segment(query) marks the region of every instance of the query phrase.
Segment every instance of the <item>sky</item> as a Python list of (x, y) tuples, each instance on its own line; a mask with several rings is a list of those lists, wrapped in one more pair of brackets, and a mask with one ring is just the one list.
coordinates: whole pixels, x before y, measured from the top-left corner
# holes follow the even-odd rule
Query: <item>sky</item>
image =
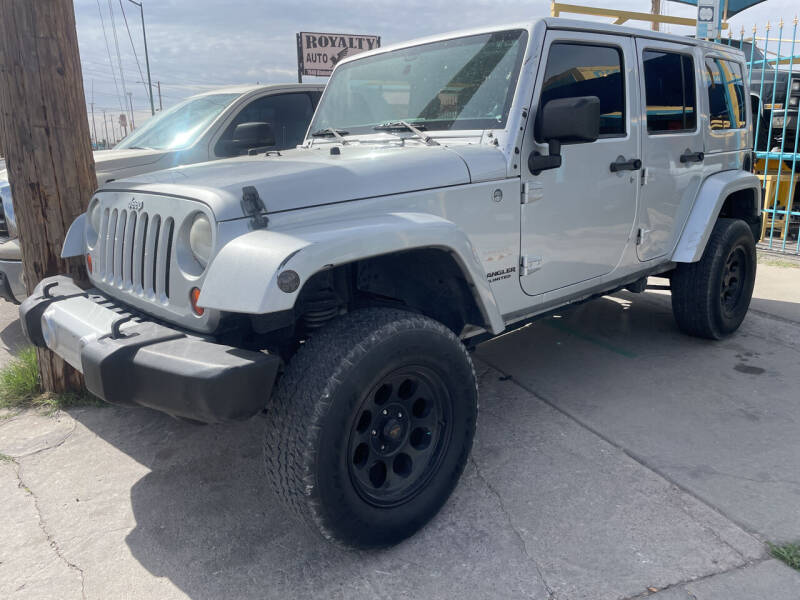
[[(550, 0), (296, 0), (143, 0), (152, 82), (161, 81), (162, 101), (165, 109), (194, 94), (227, 84), (295, 82), (297, 77), (295, 32), (312, 31), (381, 35), (383, 45), (447, 31), (528, 20), (550, 14)], [(118, 126), (118, 117), (128, 101), (123, 89), (131, 94), (136, 125), (142, 125), (150, 115), (140, 10), (128, 0), (74, 0), (87, 106), (93, 102), (98, 137), (103, 139), (102, 110)], [(755, 23), (762, 35), (767, 21), (772, 21), (774, 36), (776, 22), (783, 16), (788, 34), (799, 7), (796, 0), (769, 0), (730, 19), (735, 38), (744, 25), (749, 36)], [(697, 8), (664, 0), (662, 13), (676, 16), (695, 17)], [(613, 8), (649, 13), (651, 0), (617, 0)], [(568, 0), (572, 3), (609, 8), (612, 2), (592, 0)], [(666, 26), (668, 32), (685, 35), (694, 30), (683, 26)], [(630, 22), (625, 25), (649, 27), (645, 22)], [(158, 110), (158, 96), (154, 88), (155, 103)], [(611, 22), (607, 17), (594, 20)], [(315, 77), (306, 81), (324, 81)]]

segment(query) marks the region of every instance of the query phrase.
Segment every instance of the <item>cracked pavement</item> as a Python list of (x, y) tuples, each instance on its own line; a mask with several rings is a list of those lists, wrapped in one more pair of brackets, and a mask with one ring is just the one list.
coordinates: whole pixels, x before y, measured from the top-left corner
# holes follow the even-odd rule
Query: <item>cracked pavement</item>
[[(49, 416), (25, 413), (0, 419), (0, 474), (0, 598), (327, 598), (529, 598), (537, 600), (616, 600), (646, 598), (658, 600), (797, 600), (800, 596), (800, 574), (769, 557), (763, 541), (800, 541), (800, 443), (797, 392), (800, 381), (800, 270), (761, 268), (761, 279), (795, 277), (788, 296), (767, 286), (757, 287), (756, 308), (735, 337), (717, 344), (681, 337), (672, 324), (668, 297), (662, 293), (621, 294), (574, 308), (483, 345), (474, 354), (480, 381), (480, 418), (474, 449), (460, 484), (442, 512), (416, 536), (392, 549), (371, 553), (342, 551), (285, 517), (263, 481), (260, 452), (263, 421), (203, 427), (189, 425), (145, 409), (84, 408)], [(6, 347), (20, 347), (15, 307), (0, 302), (0, 337)]]

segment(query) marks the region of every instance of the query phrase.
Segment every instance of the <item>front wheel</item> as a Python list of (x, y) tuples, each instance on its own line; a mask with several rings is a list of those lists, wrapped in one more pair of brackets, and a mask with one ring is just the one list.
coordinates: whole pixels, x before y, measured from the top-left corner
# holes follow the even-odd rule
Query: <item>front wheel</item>
[(756, 271), (756, 255), (755, 242), (750, 228), (744, 221), (737, 219), (720, 218), (716, 222), (700, 261), (695, 263), (679, 264), (674, 272), (671, 280), (673, 313), (680, 329), (690, 335), (712, 339), (721, 339), (734, 332), (741, 324), (749, 307), (754, 287)]
[(327, 537), (359, 548), (391, 545), (411, 535), (437, 513), (457, 484), (471, 449), (477, 414), (477, 383), (470, 357), (457, 337), (441, 324), (424, 316), (393, 309), (374, 308), (349, 313), (325, 327), (300, 348), (285, 371), (269, 409), (264, 448), (267, 476), (285, 507)]

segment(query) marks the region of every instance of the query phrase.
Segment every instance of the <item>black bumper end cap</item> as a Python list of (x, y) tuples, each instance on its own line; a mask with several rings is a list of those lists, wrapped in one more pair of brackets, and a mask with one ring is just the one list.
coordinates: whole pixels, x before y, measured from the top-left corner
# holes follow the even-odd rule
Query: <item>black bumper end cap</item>
[[(33, 293), (21, 303), (19, 310), (20, 322), (23, 332), (33, 345), (42, 348), (47, 347), (43, 334), (41, 324), (41, 317), (50, 304), (70, 296), (85, 293), (67, 276), (54, 276), (42, 280), (36, 287)], [(44, 296), (41, 291), (46, 287), (58, 289), (59, 296)]]
[(225, 346), (173, 332), (150, 335), (143, 334), (112, 340), (104, 338), (86, 346), (81, 355), (87, 390), (112, 404), (145, 406), (171, 415), (208, 423), (245, 420), (264, 410), (282, 361), (277, 356)]

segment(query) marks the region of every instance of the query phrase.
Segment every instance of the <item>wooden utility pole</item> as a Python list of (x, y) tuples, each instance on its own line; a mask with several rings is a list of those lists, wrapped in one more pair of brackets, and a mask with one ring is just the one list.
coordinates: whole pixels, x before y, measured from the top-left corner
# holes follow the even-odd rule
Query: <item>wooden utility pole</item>
[[(651, 14), (658, 16), (661, 12), (661, 0), (651, 0)], [(660, 31), (660, 23), (656, 21), (652, 21), (652, 31)]]
[[(0, 0), (0, 130), (4, 139), (9, 177), (19, 232), (25, 280), (28, 293), (43, 277), (64, 273), (81, 282), (87, 278), (82, 258), (60, 259), (60, 252), (67, 230), (75, 218), (84, 212), (97, 184), (91, 148), (73, 5), (72, 0)], [(42, 387), (45, 392), (62, 392), (82, 389), (82, 376), (53, 352), (40, 349), (38, 353)]]

